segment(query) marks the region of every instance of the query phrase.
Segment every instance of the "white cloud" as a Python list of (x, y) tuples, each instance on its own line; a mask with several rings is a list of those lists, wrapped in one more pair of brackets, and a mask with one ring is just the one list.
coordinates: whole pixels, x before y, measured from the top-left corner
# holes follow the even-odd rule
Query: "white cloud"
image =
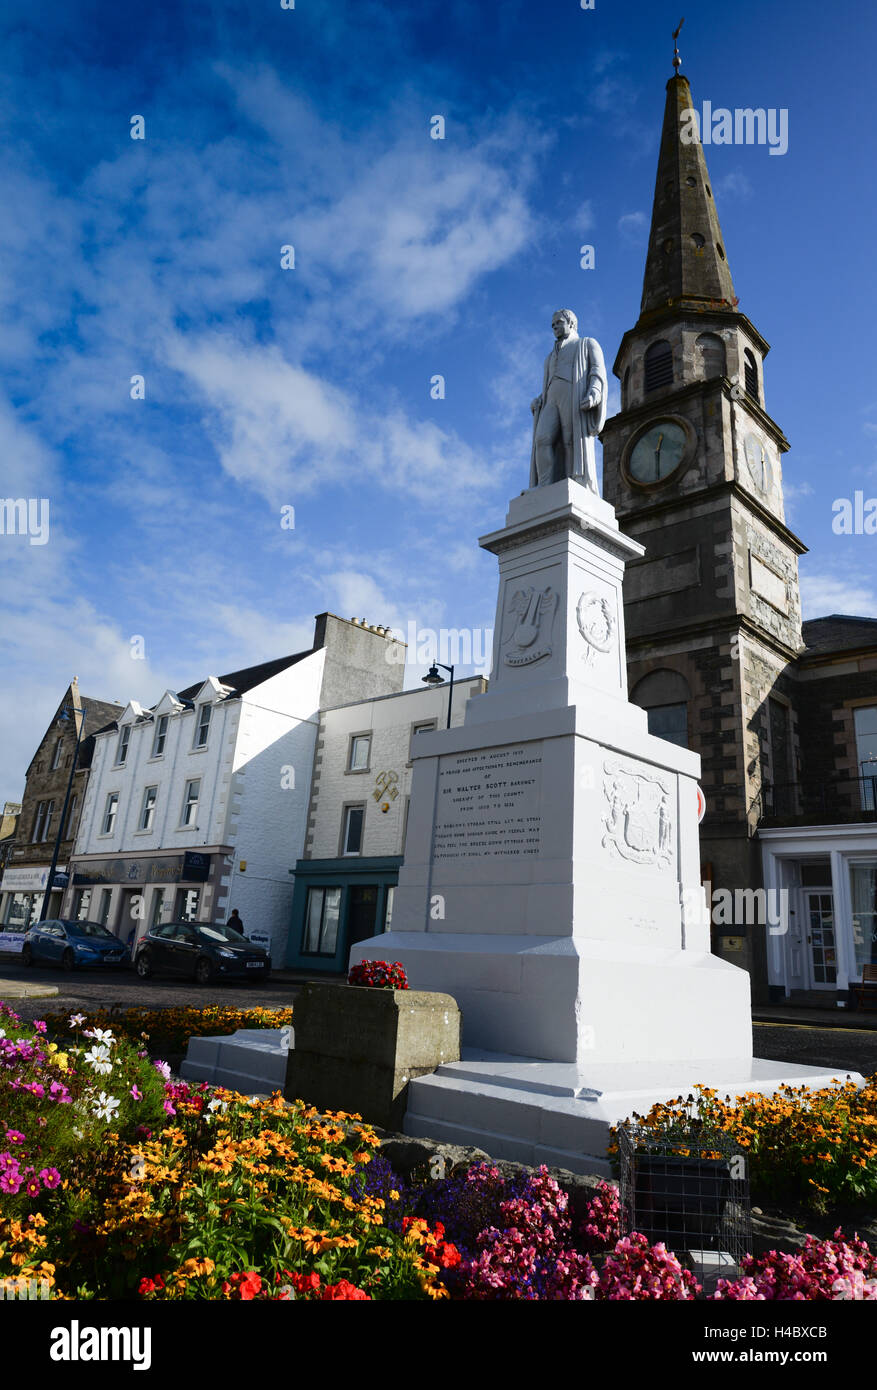
[(627, 244), (638, 248), (642, 246), (645, 238), (648, 226), (648, 219), (645, 213), (641, 211), (637, 211), (620, 216), (618, 220), (617, 229), (622, 238)]
[(872, 586), (824, 572), (812, 574), (801, 574), (802, 607), (805, 619), (827, 616), (834, 613), (853, 615), (872, 615), (877, 609), (877, 592)]

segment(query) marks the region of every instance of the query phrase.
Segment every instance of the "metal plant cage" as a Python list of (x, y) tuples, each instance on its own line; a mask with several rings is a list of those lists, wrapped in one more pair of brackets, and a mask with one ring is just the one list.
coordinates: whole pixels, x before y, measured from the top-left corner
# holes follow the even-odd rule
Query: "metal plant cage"
[(662, 1133), (632, 1123), (617, 1129), (622, 1216), (627, 1232), (637, 1231), (645, 1234), (653, 1245), (661, 1242), (679, 1256), (689, 1252), (712, 1252), (724, 1275), (739, 1267), (742, 1257), (751, 1247), (751, 1213), (747, 1157), (730, 1135), (693, 1121), (690, 1126), (678, 1125)]

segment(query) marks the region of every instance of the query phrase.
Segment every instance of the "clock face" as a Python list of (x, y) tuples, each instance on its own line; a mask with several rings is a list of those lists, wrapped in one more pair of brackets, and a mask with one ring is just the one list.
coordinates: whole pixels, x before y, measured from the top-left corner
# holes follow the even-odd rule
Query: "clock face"
[(744, 451), (749, 472), (757, 488), (763, 492), (767, 492), (771, 486), (772, 478), (772, 470), (770, 457), (768, 449), (757, 435), (751, 432), (745, 437)]
[(679, 467), (687, 450), (688, 438), (685, 430), (679, 422), (667, 419), (658, 421), (642, 434), (633, 447), (628, 460), (627, 469), (631, 478), (642, 484), (655, 484), (665, 479)]

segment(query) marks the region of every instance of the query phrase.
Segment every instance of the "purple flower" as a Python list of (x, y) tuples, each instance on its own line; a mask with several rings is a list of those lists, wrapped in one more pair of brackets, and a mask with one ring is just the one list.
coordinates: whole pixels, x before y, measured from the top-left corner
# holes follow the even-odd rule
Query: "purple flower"
[(44, 1035), (47, 1034), (47, 1026), (45, 1021), (41, 1020), (36, 1020), (33, 1024), (34, 1029), (38, 1032)]
[(21, 1144), (25, 1142), (25, 1135), (18, 1131), (9, 1129), (5, 1133), (6, 1140), (10, 1143), (17, 1144)]

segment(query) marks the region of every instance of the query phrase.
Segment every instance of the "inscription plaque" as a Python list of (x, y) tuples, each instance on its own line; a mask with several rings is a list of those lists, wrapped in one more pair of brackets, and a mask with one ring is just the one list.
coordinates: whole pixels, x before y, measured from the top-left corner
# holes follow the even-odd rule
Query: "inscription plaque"
[(438, 796), (433, 833), (432, 858), (436, 861), (483, 858), (511, 858), (540, 855), (542, 847), (541, 788), (542, 774), (542, 743), (535, 742), (480, 750), (464, 754), (445, 756), (440, 759)]

